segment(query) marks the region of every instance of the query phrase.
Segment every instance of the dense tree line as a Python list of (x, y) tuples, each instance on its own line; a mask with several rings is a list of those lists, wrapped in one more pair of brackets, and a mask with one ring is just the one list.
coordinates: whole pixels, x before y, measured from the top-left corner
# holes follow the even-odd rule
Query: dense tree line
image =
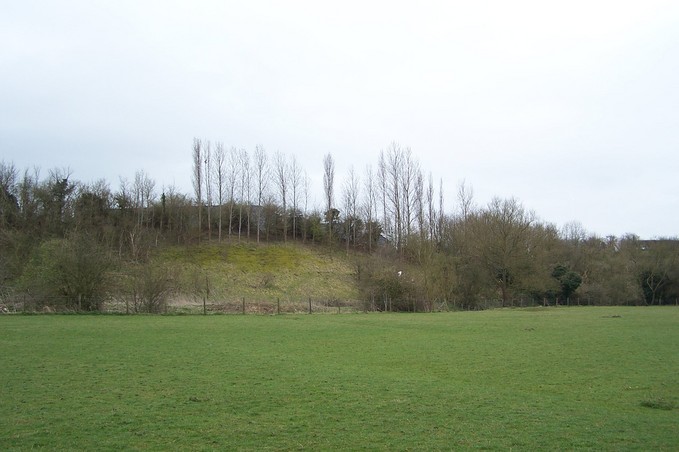
[[(0, 284), (3, 297), (19, 296), (38, 307), (42, 301), (59, 297), (61, 305), (78, 310), (99, 310), (106, 299), (123, 298), (129, 311), (156, 311), (173, 292), (171, 270), (154, 267), (149, 260), (150, 251), (165, 244), (195, 245), (202, 242), (241, 241), (293, 241), (345, 249), (356, 259), (357, 277), (364, 299), (375, 309), (433, 309), (437, 303), (471, 309), (490, 305), (511, 306), (534, 303), (549, 304), (674, 304), (679, 296), (679, 241), (670, 238), (644, 241), (633, 235), (603, 238), (588, 234), (577, 222), (560, 229), (541, 221), (516, 199), (493, 199), (487, 206), (476, 206), (471, 188), (462, 183), (457, 189), (456, 212), (444, 213), (443, 180), (436, 186), (431, 174), (426, 175), (412, 151), (394, 143), (379, 153), (375, 167), (367, 165), (361, 174), (351, 167), (342, 184), (336, 184), (334, 157), (326, 154), (318, 164), (323, 173), (323, 206), (310, 206), (310, 179), (294, 155), (270, 154), (260, 145), (253, 152), (195, 138), (191, 153), (193, 194), (182, 193), (174, 187), (159, 187), (146, 171), (137, 171), (133, 181), (121, 179), (116, 190), (103, 180), (88, 184), (73, 179), (70, 170), (54, 169), (43, 176), (38, 169), (21, 171), (10, 163), (0, 162)], [(119, 272), (121, 261), (134, 272)]]

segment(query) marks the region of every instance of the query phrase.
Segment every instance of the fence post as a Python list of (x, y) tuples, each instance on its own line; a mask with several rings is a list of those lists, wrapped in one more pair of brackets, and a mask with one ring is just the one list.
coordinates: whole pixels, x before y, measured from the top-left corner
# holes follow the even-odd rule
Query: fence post
[(242, 297), (242, 314), (245, 315), (245, 297)]
[(280, 298), (277, 297), (277, 314), (280, 315)]
[(206, 272), (205, 277), (206, 287), (205, 293), (203, 299), (203, 307), (204, 315), (207, 315), (207, 312), (206, 301), (210, 294), (209, 284), (209, 280)]
[(309, 314), (312, 314), (312, 308), (311, 297), (309, 297), (308, 300), (309, 310)]

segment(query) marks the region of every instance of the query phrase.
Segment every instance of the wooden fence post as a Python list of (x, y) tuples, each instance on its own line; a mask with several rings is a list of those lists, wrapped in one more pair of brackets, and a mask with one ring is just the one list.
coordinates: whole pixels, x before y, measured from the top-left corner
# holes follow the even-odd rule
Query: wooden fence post
[(207, 299), (210, 295), (210, 290), (209, 281), (207, 273), (205, 275), (205, 284), (206, 282), (205, 291), (205, 295), (203, 299), (204, 316), (205, 315), (207, 315), (206, 301)]

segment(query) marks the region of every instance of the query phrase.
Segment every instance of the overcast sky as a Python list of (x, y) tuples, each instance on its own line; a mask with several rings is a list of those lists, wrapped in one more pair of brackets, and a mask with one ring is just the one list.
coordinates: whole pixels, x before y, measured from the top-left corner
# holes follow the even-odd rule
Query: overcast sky
[(393, 1), (296, 2), (292, 1), (63, 1), (0, 0), (0, 159), (21, 168), (71, 168), (73, 178), (87, 183), (105, 177), (115, 191), (120, 177), (133, 179), (135, 171), (144, 169), (160, 187), (173, 184), (190, 195), (191, 146), (194, 136), (252, 150), (261, 143), (271, 155), (277, 151), (295, 155), (318, 186), (317, 203), (321, 204), (322, 157), (330, 152), (336, 160), (338, 188), (351, 165), (362, 175), (367, 164), (376, 165), (379, 152), (394, 141), (411, 148), (425, 172), (443, 181), (449, 211), (455, 209), (455, 191), (462, 180), (473, 187), (477, 205), (486, 205), (493, 196), (515, 197), (544, 221), (558, 225), (577, 220), (591, 233), (619, 236), (630, 231), (644, 238), (679, 235), (679, 2), (671, 1)]

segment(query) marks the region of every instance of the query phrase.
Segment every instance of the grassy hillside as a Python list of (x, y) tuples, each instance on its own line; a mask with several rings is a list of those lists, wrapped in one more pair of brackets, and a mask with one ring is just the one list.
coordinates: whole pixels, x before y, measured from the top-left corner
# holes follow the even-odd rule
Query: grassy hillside
[(390, 314), (241, 316), (0, 316), (0, 450), (103, 450), (448, 450), (452, 449), (529, 450), (678, 450), (679, 405), (679, 309), (672, 307), (583, 307), (498, 310), (428, 314)]
[(182, 280), (180, 296), (175, 299), (175, 303), (189, 302), (196, 287), (202, 289), (208, 284), (210, 294), (208, 300), (210, 304), (239, 303), (244, 298), (249, 302), (274, 302), (278, 299), (283, 303), (305, 303), (310, 297), (315, 301), (358, 300), (355, 259), (339, 251), (330, 251), (326, 248), (293, 244), (264, 244), (244, 243), (238, 244), (214, 243), (188, 247), (179, 246), (160, 249), (153, 257), (154, 263), (164, 266), (179, 268)]

